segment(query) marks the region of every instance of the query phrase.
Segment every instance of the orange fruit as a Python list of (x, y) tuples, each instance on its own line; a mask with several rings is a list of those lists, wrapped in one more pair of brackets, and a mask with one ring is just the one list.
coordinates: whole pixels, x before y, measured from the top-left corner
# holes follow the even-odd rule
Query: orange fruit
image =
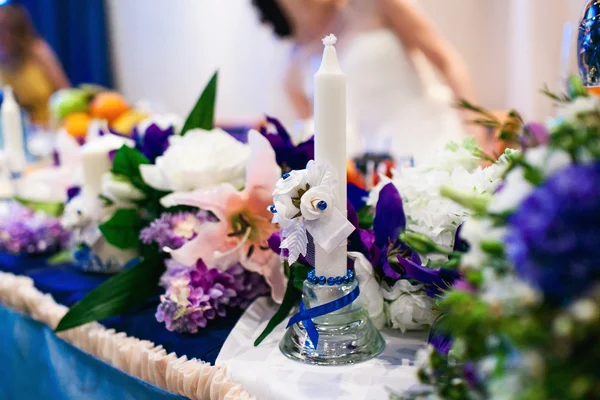
[(353, 184), (358, 187), (364, 189), (366, 189), (365, 178), (361, 171), (357, 167), (353, 160), (347, 160), (347, 182)]
[(63, 127), (68, 134), (78, 139), (84, 139), (87, 133), (88, 127), (92, 119), (89, 114), (83, 113), (72, 113), (65, 118), (63, 122)]
[(113, 92), (103, 92), (95, 96), (90, 105), (90, 113), (94, 118), (107, 120), (110, 123), (116, 120), (123, 114), (128, 111), (130, 107), (124, 98), (119, 93)]

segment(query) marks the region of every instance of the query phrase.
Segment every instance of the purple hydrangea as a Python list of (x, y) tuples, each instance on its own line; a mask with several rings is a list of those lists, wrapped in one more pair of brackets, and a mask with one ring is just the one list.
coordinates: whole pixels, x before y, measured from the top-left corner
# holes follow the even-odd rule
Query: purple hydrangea
[(141, 231), (140, 236), (141, 241), (145, 244), (157, 243), (160, 248), (178, 249), (188, 241), (194, 238), (200, 225), (205, 222), (213, 222), (217, 219), (206, 211), (202, 211), (196, 212), (163, 213), (160, 218), (154, 221), (146, 228)]
[(28, 254), (33, 255), (54, 253), (68, 247), (70, 240), (70, 233), (63, 228), (57, 218), (51, 217), (44, 214), (34, 212), (27, 208), (16, 203), (8, 206), (0, 215), (0, 251), (15, 254)]
[(234, 265), (225, 271), (210, 269), (200, 260), (195, 267), (186, 267), (172, 260), (167, 260), (167, 270), (161, 279), (161, 284), (167, 292), (161, 297), (161, 302), (156, 313), (156, 317), (159, 322), (164, 322), (168, 330), (183, 333), (196, 333), (199, 328), (205, 328), (209, 320), (226, 317), (228, 308), (238, 308), (245, 309), (255, 298), (269, 294), (269, 289), (263, 277), (255, 273), (247, 271), (239, 264)]
[(517, 211), (510, 217), (506, 243), (506, 253), (508, 258), (514, 265), (518, 275), (542, 291), (546, 300), (557, 304), (567, 304), (574, 298), (580, 296), (600, 278), (600, 221), (600, 162), (592, 165), (577, 165), (566, 168), (553, 175), (524, 200)]

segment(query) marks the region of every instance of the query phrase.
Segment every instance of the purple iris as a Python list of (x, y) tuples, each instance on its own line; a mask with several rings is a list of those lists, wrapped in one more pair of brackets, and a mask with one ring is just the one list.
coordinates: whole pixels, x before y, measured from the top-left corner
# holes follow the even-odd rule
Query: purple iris
[(506, 244), (506, 253), (508, 258), (514, 265), (518, 275), (542, 291), (546, 300), (555, 304), (567, 304), (577, 297), (583, 294), (600, 279), (600, 229), (600, 162), (589, 165), (574, 165), (557, 172), (525, 199), (509, 220)]
[(420, 257), (399, 239), (399, 235), (406, 229), (406, 217), (403, 208), (402, 198), (396, 187), (391, 182), (381, 190), (378, 202), (376, 206), (374, 225), (375, 245), (381, 250), (380, 264), (376, 268), (384, 277), (394, 281), (401, 278), (403, 271), (394, 263), (389, 263), (388, 257), (395, 254), (400, 258), (407, 258), (418, 264), (421, 263)]
[(275, 127), (276, 133), (269, 133), (266, 125), (262, 126), (260, 130), (261, 134), (268, 139), (276, 154), (276, 159), (278, 164), (284, 173), (293, 170), (298, 170), (305, 169), (307, 162), (314, 159), (314, 136), (295, 147), (288, 132), (278, 119), (272, 117), (266, 116), (267, 123)]
[(358, 216), (352, 203), (348, 200), (347, 209), (348, 219), (353, 225), (355, 229), (349, 237), (348, 240), (348, 250), (352, 252), (357, 252), (361, 253), (374, 265), (378, 265), (380, 261), (381, 253), (380, 249), (375, 244), (375, 234), (373, 230), (360, 229), (358, 220)]
[(398, 260), (404, 269), (407, 277), (424, 284), (427, 295), (431, 297), (437, 297), (449, 288), (460, 278), (460, 274), (456, 271), (442, 268), (438, 270), (436, 270), (421, 266), (420, 264), (408, 259), (398, 256)]
[(366, 205), (366, 201), (369, 195), (369, 192), (353, 184), (349, 183), (347, 186), (347, 194), (348, 200), (352, 205), (355, 210), (360, 210)]
[(131, 138), (135, 141), (137, 149), (153, 163), (155, 162), (156, 158), (164, 154), (169, 145), (169, 137), (175, 134), (175, 129), (171, 124), (167, 129), (163, 129), (156, 123), (150, 124), (142, 133), (137, 126), (133, 132)]

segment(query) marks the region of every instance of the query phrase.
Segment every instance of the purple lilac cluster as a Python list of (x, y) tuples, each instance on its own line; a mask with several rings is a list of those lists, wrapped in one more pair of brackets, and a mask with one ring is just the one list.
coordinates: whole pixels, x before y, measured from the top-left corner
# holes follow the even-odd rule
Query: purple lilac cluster
[(28, 254), (32, 255), (43, 254), (50, 254), (61, 250), (68, 247), (70, 240), (70, 233), (63, 228), (57, 218), (50, 217), (44, 214), (36, 213), (29, 209), (18, 204), (12, 204), (0, 212), (0, 251), (15, 254)]
[(156, 243), (161, 248), (177, 249), (196, 236), (197, 229), (203, 222), (215, 222), (216, 218), (208, 212), (202, 210), (197, 212), (163, 213), (160, 218), (154, 221), (146, 228), (141, 231), (140, 236), (141, 241), (145, 244), (149, 244)]
[(167, 292), (161, 297), (161, 303), (158, 307), (155, 318), (160, 322), (164, 322), (168, 330), (183, 333), (196, 333), (199, 329), (207, 326), (209, 320), (226, 317), (228, 308), (238, 308), (245, 309), (255, 298), (269, 294), (269, 289), (262, 276), (248, 271), (238, 264), (231, 267), (224, 271), (208, 268), (201, 260), (193, 267), (186, 267), (172, 260), (167, 260), (167, 270), (161, 279), (161, 284)]

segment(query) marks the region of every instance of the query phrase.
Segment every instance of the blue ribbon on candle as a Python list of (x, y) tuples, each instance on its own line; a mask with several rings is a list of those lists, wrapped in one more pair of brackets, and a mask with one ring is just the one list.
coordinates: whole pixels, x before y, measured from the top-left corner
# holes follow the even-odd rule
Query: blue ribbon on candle
[(352, 292), (336, 300), (307, 310), (302, 300), (300, 303), (300, 311), (291, 318), (288, 323), (286, 328), (299, 323), (302, 322), (312, 343), (312, 347), (316, 349), (318, 345), (319, 335), (312, 320), (313, 319), (333, 312), (341, 309), (351, 304), (359, 297), (360, 293), (359, 285)]

